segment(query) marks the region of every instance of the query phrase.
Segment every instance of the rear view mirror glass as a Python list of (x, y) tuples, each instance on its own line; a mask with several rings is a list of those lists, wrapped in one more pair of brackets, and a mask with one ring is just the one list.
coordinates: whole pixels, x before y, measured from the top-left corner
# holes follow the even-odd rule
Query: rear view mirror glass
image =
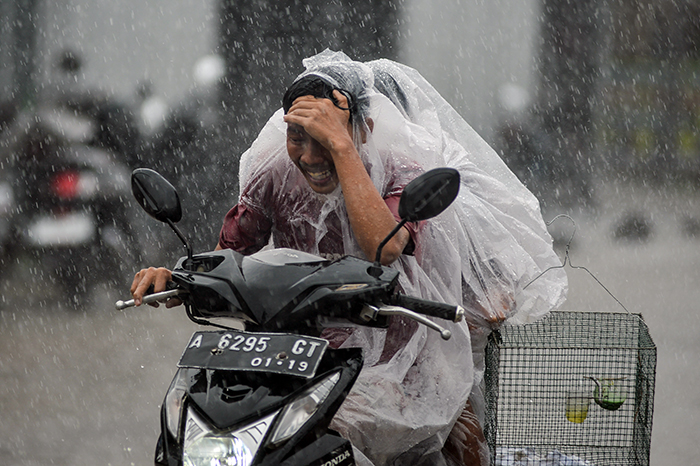
[(442, 213), (454, 200), (459, 192), (460, 178), (458, 171), (451, 168), (437, 168), (424, 173), (412, 181), (404, 188), (399, 205), (399, 214), (402, 219), (412, 222), (429, 219)]
[(174, 223), (178, 222), (182, 216), (181, 204), (176, 189), (161, 175), (157, 172), (153, 170), (145, 168), (139, 168), (132, 172), (131, 180), (132, 192), (136, 200), (147, 213), (152, 217), (162, 222), (168, 222), (168, 220)]

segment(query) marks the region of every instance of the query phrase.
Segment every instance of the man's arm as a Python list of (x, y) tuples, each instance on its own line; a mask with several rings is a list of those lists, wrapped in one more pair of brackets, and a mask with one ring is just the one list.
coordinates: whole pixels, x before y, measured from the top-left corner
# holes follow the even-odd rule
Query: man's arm
[(222, 249), (232, 249), (245, 255), (250, 255), (262, 249), (269, 241), (271, 233), (272, 221), (263, 214), (253, 209), (246, 207), (243, 202), (238, 202), (225, 216), (219, 237), (217, 248)]
[[(269, 223), (263, 217), (237, 205), (227, 215), (222, 230), (222, 234), (215, 250), (225, 249), (222, 245), (223, 238), (227, 237), (230, 242), (226, 247), (250, 253), (260, 249), (269, 238)], [(142, 304), (143, 297), (152, 285), (154, 294), (165, 290), (167, 282), (171, 281), (172, 275), (170, 270), (162, 267), (158, 268), (150, 267), (136, 273), (130, 290), (136, 306)], [(178, 298), (171, 298), (165, 303), (168, 308), (182, 304)], [(158, 303), (152, 303), (157, 308)], [(259, 238), (263, 238), (262, 243)]]
[[(349, 112), (339, 109), (328, 99), (305, 96), (296, 100), (285, 117), (286, 122), (302, 126), (307, 133), (330, 152), (342, 190), (350, 223), (359, 245), (368, 259), (374, 259), (378, 245), (398, 225), (393, 215), (372, 182), (353, 143), (351, 132), (348, 128)], [(395, 261), (402, 253), (409, 240), (409, 232), (402, 228), (383, 249), (381, 260), (382, 264), (387, 265)], [(333, 92), (341, 107), (347, 107), (347, 99), (338, 91)]]

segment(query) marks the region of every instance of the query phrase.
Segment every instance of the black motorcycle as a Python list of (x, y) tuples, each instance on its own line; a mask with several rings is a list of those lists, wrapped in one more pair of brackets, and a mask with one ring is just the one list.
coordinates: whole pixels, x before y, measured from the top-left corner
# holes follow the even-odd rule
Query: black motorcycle
[[(361, 348), (333, 349), (320, 337), (322, 318), (341, 318), (364, 326), (387, 327), (389, 316), (398, 315), (410, 318), (440, 332), (443, 339), (450, 339), (451, 333), (424, 316), (460, 321), (465, 311), (460, 307), (408, 297), (397, 292), (399, 271), (379, 264), (382, 247), (406, 222), (423, 220), (439, 214), (455, 199), (460, 184), (457, 171), (445, 168), (427, 172), (405, 187), (398, 212), (403, 220), (379, 246), (375, 263), (349, 256), (332, 260), (289, 249), (269, 249), (246, 257), (229, 249), (193, 255), (188, 241), (175, 224), (181, 217), (180, 199), (171, 184), (156, 172), (144, 168), (132, 172), (132, 189), (140, 205), (153, 217), (170, 225), (185, 244), (188, 252), (174, 267), (170, 290), (145, 296), (144, 302), (153, 302), (177, 296), (184, 302), (189, 319), (199, 324), (217, 326), (219, 330), (195, 332), (190, 339), (179, 362), (178, 369), (162, 404), (161, 431), (154, 462), (159, 465), (240, 465), (355, 465), (350, 442), (327, 427), (357, 378), (364, 362)], [(133, 306), (132, 300), (116, 302), (118, 310)]]

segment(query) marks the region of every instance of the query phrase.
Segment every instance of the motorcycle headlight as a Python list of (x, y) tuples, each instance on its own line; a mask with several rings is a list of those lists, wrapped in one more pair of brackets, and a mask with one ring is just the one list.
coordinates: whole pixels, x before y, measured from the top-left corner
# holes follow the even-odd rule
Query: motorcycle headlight
[(182, 407), (187, 388), (187, 370), (179, 370), (166, 395), (164, 403), (166, 423), (167, 428), (173, 437), (177, 438), (179, 432)]
[(340, 379), (340, 373), (337, 372), (332, 375), (328, 376), (312, 387), (303, 395), (298, 398), (284, 409), (269, 441), (270, 445), (277, 446), (294, 435), (314, 414), (327, 398), (330, 392)]
[(185, 430), (183, 460), (185, 466), (250, 466), (268, 430), (279, 411), (274, 413), (243, 428), (232, 432), (216, 432), (200, 417), (193, 410), (188, 410)]

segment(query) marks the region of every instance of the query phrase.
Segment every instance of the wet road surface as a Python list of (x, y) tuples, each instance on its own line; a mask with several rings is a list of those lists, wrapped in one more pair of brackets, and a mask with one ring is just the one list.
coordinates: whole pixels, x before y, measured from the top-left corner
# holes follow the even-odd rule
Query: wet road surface
[(2, 311), (0, 315), (0, 404), (3, 413), (0, 422), (0, 464), (9, 466), (70, 465), (136, 465), (153, 464), (153, 453), (159, 427), (159, 407), (185, 343), (195, 327), (181, 312), (147, 307), (120, 312), (113, 309), (115, 300), (126, 296), (111, 295), (104, 290), (89, 309), (78, 312), (50, 305)]

